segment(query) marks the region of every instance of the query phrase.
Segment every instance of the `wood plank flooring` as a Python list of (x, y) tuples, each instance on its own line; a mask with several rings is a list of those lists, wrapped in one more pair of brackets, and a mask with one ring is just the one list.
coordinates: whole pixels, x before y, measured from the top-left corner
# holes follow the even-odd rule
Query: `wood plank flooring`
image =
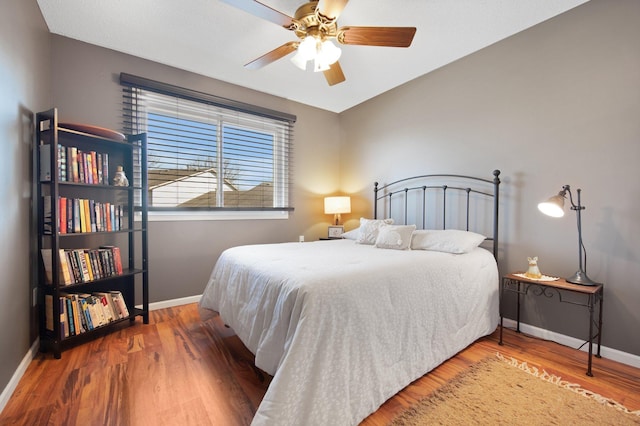
[[(136, 324), (63, 352), (61, 360), (54, 360), (51, 354), (39, 354), (32, 362), (0, 417), (0, 425), (231, 425), (248, 425), (270, 382), (270, 377), (254, 368), (252, 356), (230, 329), (226, 329), (218, 317), (205, 322), (201, 321), (196, 304), (190, 304), (151, 312), (150, 325)], [(622, 403), (632, 410), (640, 410), (640, 370), (610, 360), (594, 358), (593, 377), (585, 376), (587, 353), (505, 330), (505, 346), (497, 345), (497, 332), (478, 341), (430, 373), (416, 381), (392, 398), (361, 424), (368, 426), (385, 425), (395, 416), (472, 364), (499, 351), (506, 356), (511, 356)]]

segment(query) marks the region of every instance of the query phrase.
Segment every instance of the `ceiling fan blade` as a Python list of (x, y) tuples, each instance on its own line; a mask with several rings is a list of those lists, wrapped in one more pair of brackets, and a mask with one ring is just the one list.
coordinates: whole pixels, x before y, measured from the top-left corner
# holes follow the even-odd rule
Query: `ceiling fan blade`
[(292, 41), (280, 46), (277, 48), (250, 62), (244, 65), (246, 69), (251, 69), (253, 70), (261, 68), (283, 57), (296, 50), (300, 42)]
[(322, 71), (329, 85), (332, 86), (339, 83), (344, 82), (346, 79), (343, 72), (339, 62), (334, 62), (336, 63), (330, 65), (330, 70)]
[(293, 24), (293, 18), (270, 7), (255, 0), (222, 0), (223, 2), (235, 7), (262, 19), (272, 22), (285, 28), (290, 29)]
[(330, 20), (336, 20), (347, 4), (348, 0), (320, 0), (318, 7), (318, 13)]
[(348, 45), (362, 45), (375, 46), (398, 47), (409, 47), (416, 31), (416, 27), (343, 27), (338, 30), (337, 38), (338, 42)]

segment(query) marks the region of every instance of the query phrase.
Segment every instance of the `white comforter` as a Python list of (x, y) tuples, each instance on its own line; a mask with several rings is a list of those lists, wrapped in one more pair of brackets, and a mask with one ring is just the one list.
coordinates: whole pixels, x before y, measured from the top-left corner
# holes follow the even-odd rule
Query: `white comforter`
[(498, 322), (498, 275), (496, 263), (489, 251), (479, 248), (468, 254), (458, 255), (438, 252), (386, 250), (357, 244), (348, 240), (308, 242), (235, 247), (225, 251), (216, 264), (200, 303), (200, 307), (216, 311), (255, 355), (255, 365), (274, 376), (253, 420), (253, 425), (356, 425), (402, 388), (457, 353), (478, 338), (494, 331)]

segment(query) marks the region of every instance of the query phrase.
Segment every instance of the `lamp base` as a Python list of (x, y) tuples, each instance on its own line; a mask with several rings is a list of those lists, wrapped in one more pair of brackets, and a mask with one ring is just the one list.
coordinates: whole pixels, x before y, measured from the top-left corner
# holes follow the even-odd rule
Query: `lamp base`
[(595, 286), (600, 284), (590, 279), (586, 274), (586, 272), (579, 270), (573, 275), (572, 276), (565, 279), (567, 282), (580, 285), (591, 286)]

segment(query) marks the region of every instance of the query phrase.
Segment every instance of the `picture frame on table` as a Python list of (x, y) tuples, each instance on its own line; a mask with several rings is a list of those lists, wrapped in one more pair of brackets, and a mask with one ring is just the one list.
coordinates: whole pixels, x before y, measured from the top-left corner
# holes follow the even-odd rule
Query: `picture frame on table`
[(340, 225), (335, 225), (333, 226), (329, 226), (328, 229), (328, 238), (333, 238), (337, 239), (342, 238), (342, 234), (344, 233), (344, 227)]

